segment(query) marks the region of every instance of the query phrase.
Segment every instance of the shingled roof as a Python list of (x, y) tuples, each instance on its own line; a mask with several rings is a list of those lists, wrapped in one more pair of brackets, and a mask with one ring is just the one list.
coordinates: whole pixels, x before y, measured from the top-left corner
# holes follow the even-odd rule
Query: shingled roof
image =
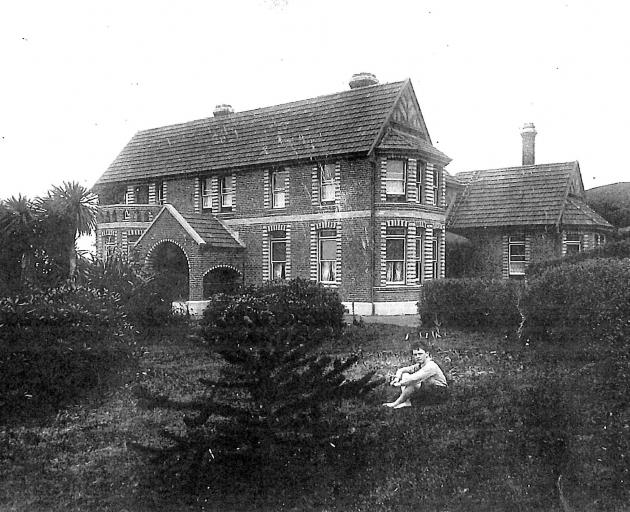
[(588, 207), (580, 197), (569, 195), (571, 181), (577, 179), (581, 180), (578, 161), (561, 163), (542, 164), (458, 173), (455, 178), (465, 183), (465, 188), (455, 202), (448, 218), (447, 225), (449, 229), (457, 230), (469, 228), (510, 226), (575, 225), (588, 225), (608, 228), (613, 227)]
[[(412, 88), (410, 80), (399, 82), (361, 87), (333, 94), (275, 106), (202, 119), (185, 123), (141, 131), (135, 135), (97, 182), (95, 186), (118, 181), (128, 181), (221, 169), (242, 167), (328, 157), (345, 154), (368, 152), (378, 143), (397, 100), (406, 88)], [(423, 147), (444, 156), (432, 146), (427, 136), (428, 141), (421, 141)]]
[(163, 215), (171, 215), (179, 224), (186, 233), (199, 245), (216, 247), (231, 248), (244, 248), (243, 244), (237, 240), (233, 233), (217, 219), (212, 216), (206, 216), (201, 214), (191, 213), (181, 214), (176, 208), (167, 203), (158, 214), (137, 242), (140, 243), (143, 237), (150, 233), (152, 228)]

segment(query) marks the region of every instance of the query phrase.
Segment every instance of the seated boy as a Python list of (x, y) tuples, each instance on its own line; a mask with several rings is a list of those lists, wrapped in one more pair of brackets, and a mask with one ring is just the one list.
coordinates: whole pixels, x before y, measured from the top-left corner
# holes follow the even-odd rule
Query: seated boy
[(419, 343), (412, 344), (412, 353), (414, 364), (398, 369), (391, 383), (393, 386), (401, 388), (401, 394), (395, 401), (383, 404), (385, 406), (396, 409), (411, 406), (410, 397), (415, 394), (421, 389), (429, 391), (429, 395), (435, 395), (439, 402), (446, 398), (447, 388), (447, 384), (445, 376), (440, 368), (429, 356)]

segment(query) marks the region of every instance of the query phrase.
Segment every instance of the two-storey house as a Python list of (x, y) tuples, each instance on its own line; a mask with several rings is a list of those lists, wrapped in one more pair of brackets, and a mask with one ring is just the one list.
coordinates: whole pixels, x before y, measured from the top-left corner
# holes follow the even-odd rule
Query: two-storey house
[(410, 80), (380, 85), (371, 73), (354, 74), (348, 91), (245, 112), (236, 112), (228, 105), (217, 106), (212, 117), (175, 125), (141, 131), (135, 135), (93, 187), (100, 199), (97, 232), (97, 253), (102, 257), (115, 252), (134, 255), (149, 267), (180, 276), (175, 286), (194, 311), (214, 292), (229, 289), (235, 283), (257, 284), (276, 279), (306, 278), (336, 289), (350, 311), (360, 315), (415, 313), (421, 287), (424, 281), (444, 277), (444, 254), (446, 214), (444, 168), (451, 160), (433, 146)]

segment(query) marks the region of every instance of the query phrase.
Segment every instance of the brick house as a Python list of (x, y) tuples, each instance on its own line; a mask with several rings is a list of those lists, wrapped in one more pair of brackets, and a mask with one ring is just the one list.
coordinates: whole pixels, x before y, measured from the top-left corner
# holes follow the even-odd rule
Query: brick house
[(446, 211), (444, 168), (451, 160), (433, 146), (410, 80), (380, 85), (371, 73), (353, 75), (349, 91), (238, 113), (228, 105), (218, 105), (212, 117), (175, 125), (141, 131), (134, 136), (94, 186), (100, 202), (95, 246), (101, 258), (115, 252), (140, 258), (148, 267), (179, 275), (178, 294), (195, 310), (215, 291), (228, 289), (235, 283), (259, 284), (274, 279), (306, 278), (337, 289), (347, 309), (361, 315), (415, 313), (420, 289), (424, 281), (443, 277)]
[(498, 278), (523, 278), (527, 264), (593, 248), (603, 244), (615, 228), (586, 204), (584, 187), (578, 162), (535, 164), (535, 126), (530, 123), (525, 125), (521, 134), (523, 138), (522, 166), (459, 173), (447, 179), (450, 203), (447, 220), (447, 228), (449, 232), (466, 238), (470, 244), (471, 256), (462, 270), (462, 276)]

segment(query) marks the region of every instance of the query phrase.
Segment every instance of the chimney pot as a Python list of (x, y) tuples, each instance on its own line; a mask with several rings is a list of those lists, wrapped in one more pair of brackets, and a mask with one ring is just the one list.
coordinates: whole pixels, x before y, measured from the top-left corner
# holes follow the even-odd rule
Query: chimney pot
[(213, 113), (214, 117), (219, 117), (226, 116), (235, 112), (232, 106), (228, 104), (219, 104), (221, 105), (216, 105), (214, 110)]
[(373, 85), (377, 85), (379, 82), (375, 75), (371, 73), (364, 72), (360, 73), (353, 74), (351, 79), (349, 82), (350, 89), (354, 89)]
[(522, 165), (535, 165), (535, 138), (537, 133), (535, 129), (535, 125), (531, 122), (523, 125), (521, 130), (522, 142)]

